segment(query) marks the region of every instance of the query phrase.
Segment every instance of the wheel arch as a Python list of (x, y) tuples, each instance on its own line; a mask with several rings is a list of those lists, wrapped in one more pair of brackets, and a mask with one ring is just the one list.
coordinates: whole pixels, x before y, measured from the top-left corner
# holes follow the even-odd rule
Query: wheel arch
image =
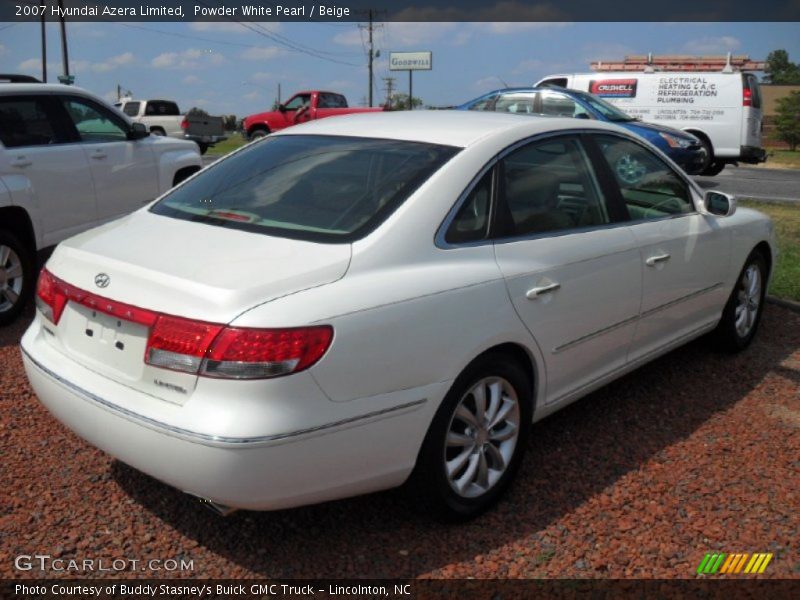
[[(530, 390), (532, 404), (531, 408), (535, 413), (535, 409), (537, 402), (537, 388), (540, 380), (540, 376), (537, 370), (537, 364), (535, 359), (527, 348), (517, 342), (504, 342), (491, 346), (476, 356), (468, 363), (471, 364), (487, 355), (496, 354), (504, 355), (522, 367), (529, 379), (531, 387)], [(464, 370), (470, 366), (466, 365)]]
[(701, 130), (693, 128), (688, 128), (684, 130), (684, 131), (693, 135), (699, 138), (706, 143), (707, 143), (712, 152), (712, 158), (713, 160), (714, 145), (710, 138), (708, 134)]
[(17, 206), (7, 206), (5, 207), (0, 207), (0, 221), (3, 229), (7, 229), (18, 236), (20, 240), (30, 248), (32, 252), (36, 252), (37, 246), (33, 223), (28, 213), (24, 208)]
[(770, 245), (767, 241), (762, 240), (754, 247), (750, 254), (757, 252), (763, 256), (766, 262), (768, 277), (768, 282), (771, 278), (773, 273), (772, 271), (774, 259), (772, 247)]
[(187, 179), (193, 175), (197, 172), (201, 170), (201, 168), (193, 165), (181, 168), (174, 174), (172, 185), (173, 187), (177, 185)]
[(257, 131), (264, 131), (266, 135), (270, 135), (271, 131), (270, 127), (265, 123), (258, 123), (251, 126), (247, 128), (247, 136), (249, 140), (253, 133)]

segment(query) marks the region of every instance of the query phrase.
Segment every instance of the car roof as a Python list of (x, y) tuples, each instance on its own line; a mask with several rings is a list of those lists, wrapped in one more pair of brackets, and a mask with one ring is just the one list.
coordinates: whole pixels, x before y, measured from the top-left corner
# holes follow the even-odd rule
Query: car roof
[(601, 122), (552, 117), (489, 112), (478, 112), (454, 110), (420, 110), (362, 113), (319, 120), (285, 129), (273, 135), (327, 135), (413, 141), (466, 148), (484, 138), (496, 135), (513, 134), (520, 139), (541, 133), (563, 130), (590, 129), (622, 131), (619, 127)]
[(32, 95), (45, 93), (76, 92), (85, 95), (93, 96), (93, 94), (76, 86), (59, 84), (33, 83), (0, 83), (0, 94), (4, 94), (8, 93)]

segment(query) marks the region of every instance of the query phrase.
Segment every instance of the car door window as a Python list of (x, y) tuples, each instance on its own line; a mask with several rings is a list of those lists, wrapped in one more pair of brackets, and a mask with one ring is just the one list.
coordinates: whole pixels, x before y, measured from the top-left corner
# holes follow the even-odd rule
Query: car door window
[(47, 145), (58, 142), (57, 136), (52, 126), (52, 120), (48, 118), (45, 107), (40, 99), (34, 98), (11, 98), (0, 98), (0, 141), (7, 147), (17, 147)]
[(493, 106), (494, 100), (499, 96), (495, 93), (492, 93), (481, 98), (476, 101), (468, 106), (468, 110), (478, 111), (487, 110), (491, 110)]
[(301, 94), (294, 97), (288, 101), (285, 105), (285, 110), (296, 110), (301, 107), (309, 103), (311, 98), (310, 94)]
[(494, 105), (495, 112), (507, 112), (517, 114), (535, 114), (535, 105), (536, 93), (522, 93), (520, 94), (504, 94), (499, 97)]
[(90, 143), (123, 141), (127, 140), (127, 128), (122, 120), (104, 108), (79, 98), (65, 98), (64, 105), (80, 137), (80, 141)]
[(660, 158), (651, 151), (630, 140), (615, 136), (597, 135), (595, 138), (619, 186), (623, 199), (632, 220), (653, 219), (691, 213), (695, 211), (688, 184)]
[(490, 169), (478, 182), (468, 194), (447, 231), (445, 241), (452, 244), (477, 241), (485, 238), (488, 230), (493, 177), (493, 169)]
[(514, 151), (502, 160), (502, 170), (501, 201), (498, 206), (498, 229), (501, 236), (518, 236), (602, 225), (610, 222), (609, 213), (590, 163), (579, 140), (574, 135), (533, 142)]
[(136, 116), (139, 114), (140, 106), (140, 102), (129, 102), (124, 104), (123, 111), (126, 115), (131, 116)]
[(540, 114), (551, 116), (575, 118), (590, 118), (589, 112), (573, 99), (563, 94), (555, 92), (541, 92), (541, 105)]

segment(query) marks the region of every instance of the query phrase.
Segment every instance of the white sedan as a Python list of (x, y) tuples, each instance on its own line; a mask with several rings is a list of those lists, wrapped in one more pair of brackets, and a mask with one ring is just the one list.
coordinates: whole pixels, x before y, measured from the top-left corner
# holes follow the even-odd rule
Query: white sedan
[(655, 148), (615, 126), (595, 122), (462, 112), (420, 112), (346, 116), (296, 127), (245, 147), (183, 183), (144, 209), (61, 243), (47, 264), (37, 290), (38, 314), (22, 340), (24, 363), (35, 392), (52, 413), (91, 444), (226, 513), (236, 508), (268, 510), (319, 502), (408, 484), (423, 505), (443, 517), (468, 518), (486, 509), (507, 489), (523, 457), (531, 424), (640, 365), (710, 331), (727, 350), (742, 350), (755, 335), (775, 254), (772, 223), (758, 212), (736, 208), (733, 197), (701, 190)]

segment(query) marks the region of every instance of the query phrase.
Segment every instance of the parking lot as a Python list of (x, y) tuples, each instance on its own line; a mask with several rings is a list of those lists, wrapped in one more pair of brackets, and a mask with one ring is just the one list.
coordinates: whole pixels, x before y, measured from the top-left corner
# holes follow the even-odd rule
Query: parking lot
[[(774, 557), (763, 577), (800, 577), (797, 476), (800, 469), (800, 314), (768, 304), (759, 337), (750, 349), (736, 356), (717, 354), (703, 340), (681, 348), (535, 425), (522, 471), (509, 497), (487, 515), (465, 525), (442, 526), (410, 510), (401, 491), (393, 491), (323, 505), (270, 513), (239, 512), (228, 518), (218, 517), (190, 498), (106, 456), (63, 427), (39, 404), (24, 375), (17, 341), (29, 318), (0, 331), (0, 399), (4, 408), (0, 424), (2, 506), (0, 567), (3, 577), (93, 577), (108, 573), (15, 570), (15, 556), (42, 554), (69, 559), (189, 559), (192, 572), (150, 571), (149, 576), (244, 577), (692, 577), (706, 552), (772, 552)], [(134, 571), (119, 576), (143, 576)]]

